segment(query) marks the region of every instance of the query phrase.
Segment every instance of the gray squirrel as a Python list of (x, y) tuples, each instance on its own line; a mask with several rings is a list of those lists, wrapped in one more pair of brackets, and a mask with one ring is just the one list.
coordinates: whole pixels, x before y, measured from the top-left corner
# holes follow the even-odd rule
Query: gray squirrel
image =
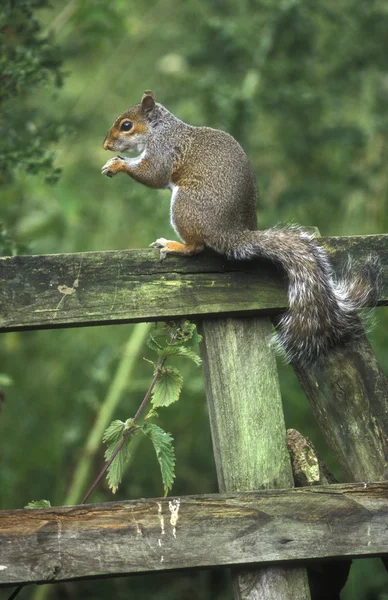
[(362, 333), (362, 327), (356, 311), (376, 298), (379, 276), (379, 262), (372, 256), (365, 264), (360, 274), (351, 278), (349, 274), (335, 282), (327, 254), (317, 240), (297, 226), (277, 227), (262, 231), (258, 230), (256, 210), (258, 198), (254, 173), (245, 152), (234, 138), (225, 132), (207, 127), (192, 126), (180, 120), (155, 100), (151, 91), (146, 91), (139, 103), (127, 109), (117, 118), (106, 136), (103, 146), (106, 150), (141, 153), (137, 158), (113, 157), (103, 166), (102, 173), (110, 178), (122, 171), (139, 182), (152, 188), (170, 188), (172, 192), (170, 213), (172, 226), (183, 242), (176, 242), (160, 238), (150, 245), (160, 249), (161, 261), (167, 254), (190, 255), (199, 253), (207, 246), (232, 259), (248, 259), (259, 257), (281, 264), (288, 277), (289, 310), (275, 321), (279, 342), (288, 360), (304, 365), (310, 364), (329, 350)]

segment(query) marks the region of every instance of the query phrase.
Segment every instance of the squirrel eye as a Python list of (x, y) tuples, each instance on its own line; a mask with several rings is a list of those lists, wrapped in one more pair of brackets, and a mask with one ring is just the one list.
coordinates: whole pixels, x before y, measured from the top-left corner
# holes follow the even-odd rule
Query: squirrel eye
[(131, 121), (127, 120), (123, 121), (120, 127), (120, 130), (125, 131), (129, 131), (132, 129), (133, 125)]

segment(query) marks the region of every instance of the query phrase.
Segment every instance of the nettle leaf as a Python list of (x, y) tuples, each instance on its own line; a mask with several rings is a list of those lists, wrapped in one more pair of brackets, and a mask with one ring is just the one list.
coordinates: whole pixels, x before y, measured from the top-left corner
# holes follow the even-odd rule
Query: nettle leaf
[[(123, 478), (126, 468), (127, 468), (130, 455), (129, 450), (130, 438), (124, 444), (110, 465), (107, 470), (107, 479), (109, 488), (111, 489), (113, 494), (115, 494)], [(107, 449), (104, 456), (106, 461), (109, 461), (111, 457), (117, 446), (117, 443), (116, 445)]]
[(165, 357), (176, 356), (188, 358), (190, 359), (198, 366), (202, 363), (201, 359), (197, 353), (193, 350), (181, 345), (177, 346), (173, 344), (172, 346), (168, 346), (164, 348), (157, 350), (157, 354), (161, 357)]
[(154, 407), (152, 407), (144, 418), (144, 420), (148, 420), (152, 418), (157, 418), (158, 416), (158, 412), (156, 408)]
[[(129, 438), (123, 445), (107, 470), (107, 479), (109, 487), (112, 491), (112, 494), (116, 492), (125, 472), (129, 458), (129, 446), (131, 439)], [(103, 441), (108, 445), (104, 455), (106, 463), (110, 460), (118, 445), (122, 440), (124, 434), (133, 420), (129, 419), (125, 422), (118, 420), (113, 421), (106, 430), (103, 437)]]
[(175, 475), (174, 469), (175, 467), (175, 454), (173, 444), (173, 438), (171, 434), (167, 433), (161, 428), (155, 424), (148, 424), (143, 426), (142, 430), (144, 434), (150, 438), (153, 444), (160, 467), (165, 495), (167, 495), (169, 490), (171, 490)]
[(154, 351), (158, 352), (163, 347), (157, 340), (154, 336), (153, 334), (150, 334), (146, 342), (149, 348)]
[(178, 343), (183, 343), (187, 346), (192, 346), (198, 344), (202, 341), (202, 337), (197, 331), (196, 325), (190, 321), (184, 320), (180, 322), (179, 327), (177, 331), (177, 337)]
[(42, 499), (42, 500), (35, 501), (31, 501), (23, 508), (30, 509), (43, 508), (47, 508), (51, 507), (51, 504), (49, 500)]
[(157, 324), (151, 331), (148, 339), (147, 344), (151, 349), (156, 351), (161, 349), (167, 345), (171, 344), (172, 337), (173, 337), (176, 331), (176, 327), (174, 327), (172, 323), (164, 323), (160, 324)]
[(179, 399), (179, 398), (183, 383), (183, 379), (178, 370), (171, 367), (163, 367), (161, 369), (159, 377), (154, 387), (152, 394), (152, 403), (154, 407), (168, 406)]
[(198, 345), (202, 342), (203, 336), (201, 336), (196, 329), (191, 337), (191, 338), (185, 341), (185, 345), (188, 347), (192, 347), (193, 346)]
[[(148, 339), (147, 344), (150, 348), (159, 354), (166, 350), (166, 348), (182, 347), (191, 348), (201, 342), (202, 338), (197, 332), (195, 324), (186, 320), (176, 322), (172, 321), (164, 324), (159, 324), (152, 330)], [(198, 364), (199, 358), (193, 361)]]
[(126, 423), (120, 420), (116, 420), (111, 423), (105, 431), (103, 435), (103, 442), (108, 444), (117, 444), (121, 440), (126, 424)]

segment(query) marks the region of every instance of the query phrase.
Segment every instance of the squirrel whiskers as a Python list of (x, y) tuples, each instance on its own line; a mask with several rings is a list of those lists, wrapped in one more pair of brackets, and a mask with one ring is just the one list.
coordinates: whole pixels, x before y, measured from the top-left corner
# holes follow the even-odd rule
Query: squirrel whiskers
[(102, 173), (110, 177), (122, 171), (137, 181), (152, 188), (170, 188), (172, 192), (171, 205), (171, 224), (184, 243), (160, 238), (151, 245), (160, 249), (161, 260), (169, 253), (188, 255), (199, 253), (207, 246), (231, 258), (242, 259), (261, 257), (280, 264), (288, 276), (289, 310), (275, 321), (279, 343), (288, 360), (307, 365), (330, 349), (360, 334), (363, 328), (356, 312), (376, 297), (380, 272), (378, 262), (372, 258), (366, 262), (361, 273), (354, 277), (347, 275), (339, 281), (335, 280), (327, 254), (318, 241), (299, 227), (294, 226), (258, 231), (256, 214), (257, 194), (255, 177), (247, 156), (236, 140), (227, 133), (206, 127), (195, 127), (182, 122), (155, 100), (151, 92), (146, 91), (140, 103), (129, 108), (115, 121), (104, 141), (104, 148), (123, 152), (136, 151), (142, 153), (136, 158), (113, 157), (103, 166)]

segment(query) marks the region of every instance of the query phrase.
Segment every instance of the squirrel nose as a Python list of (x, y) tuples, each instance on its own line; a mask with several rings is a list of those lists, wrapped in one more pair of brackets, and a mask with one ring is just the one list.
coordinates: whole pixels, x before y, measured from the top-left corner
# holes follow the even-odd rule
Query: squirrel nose
[(107, 138), (106, 137), (103, 144), (103, 148), (106, 150), (111, 150), (111, 147), (109, 142)]

